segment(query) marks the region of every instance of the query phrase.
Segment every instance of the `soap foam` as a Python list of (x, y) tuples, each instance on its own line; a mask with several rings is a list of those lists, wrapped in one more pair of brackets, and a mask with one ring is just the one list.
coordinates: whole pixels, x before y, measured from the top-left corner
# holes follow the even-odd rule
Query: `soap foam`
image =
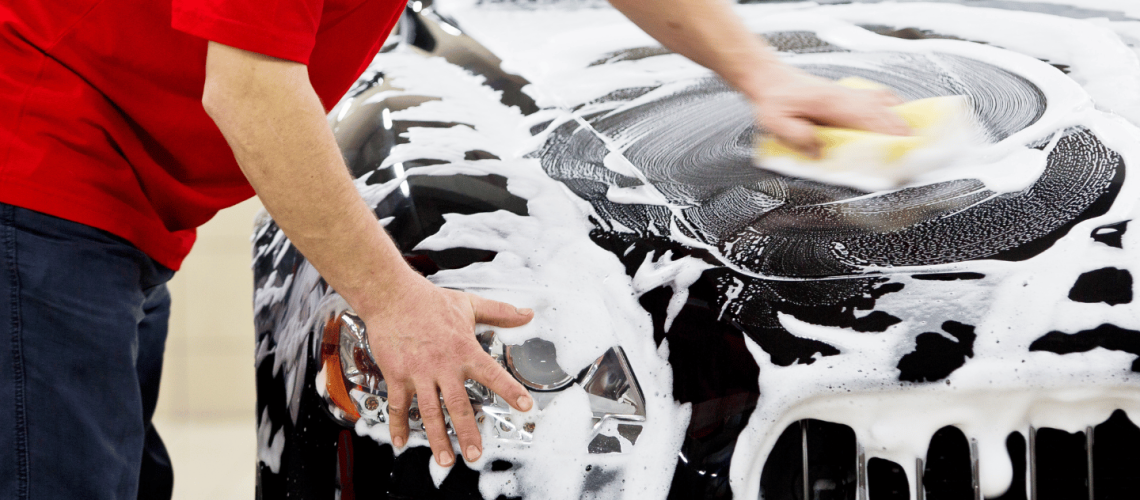
[(1127, 0), (1011, 0), (1019, 2), (1028, 2), (1045, 3), (1078, 7), (1086, 9), (1095, 9), (1113, 12), (1120, 12), (1127, 16), (1140, 19), (1140, 4)]

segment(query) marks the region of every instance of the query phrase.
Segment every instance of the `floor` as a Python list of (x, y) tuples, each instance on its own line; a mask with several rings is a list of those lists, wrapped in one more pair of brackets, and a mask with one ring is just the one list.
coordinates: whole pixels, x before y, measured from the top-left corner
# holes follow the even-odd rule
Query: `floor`
[(254, 358), (254, 335), (252, 323), (252, 273), (250, 269), (250, 238), (254, 215), (262, 206), (254, 199), (221, 212), (200, 229), (197, 244), (169, 285), (174, 299), (161, 388), (155, 423), (167, 446), (175, 469), (174, 499), (250, 500), (254, 495), (256, 460)]
[(156, 422), (170, 454), (175, 471), (175, 486), (173, 498), (177, 500), (203, 499), (222, 500), (249, 500), (254, 499), (256, 443), (253, 418), (233, 418), (214, 421), (164, 420)]

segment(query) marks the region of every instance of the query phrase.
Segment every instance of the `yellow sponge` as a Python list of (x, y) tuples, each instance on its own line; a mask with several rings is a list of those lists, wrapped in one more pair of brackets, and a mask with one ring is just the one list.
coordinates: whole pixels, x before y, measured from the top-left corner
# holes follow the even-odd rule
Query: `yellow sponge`
[[(755, 141), (756, 159), (759, 167), (788, 175), (866, 190), (892, 189), (921, 173), (946, 165), (953, 160), (955, 152), (974, 138), (968, 99), (963, 96), (943, 96), (911, 101), (891, 108), (912, 128), (912, 136), (898, 136), (850, 129), (816, 126), (816, 134), (822, 145), (820, 159), (812, 159), (773, 137), (761, 136)], [(857, 89), (882, 89), (880, 84), (853, 77), (840, 80), (838, 84)]]

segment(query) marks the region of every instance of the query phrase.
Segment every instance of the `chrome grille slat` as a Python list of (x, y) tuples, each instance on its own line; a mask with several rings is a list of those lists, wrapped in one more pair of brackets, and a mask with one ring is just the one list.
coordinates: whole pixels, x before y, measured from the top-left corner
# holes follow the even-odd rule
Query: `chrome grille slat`
[(803, 485), (802, 489), (803, 495), (802, 499), (807, 500), (811, 498), (811, 485), (809, 473), (809, 461), (808, 438), (808, 420), (800, 420), (801, 431), (802, 453), (802, 469)]
[(925, 491), (923, 478), (925, 466), (923, 458), (916, 458), (915, 473), (914, 498), (918, 500), (925, 500)]
[(982, 500), (980, 488), (979, 466), (978, 453), (978, 447), (977, 440), (970, 437), (969, 444), (971, 479), (971, 484), (974, 500)]
[(1028, 431), (1027, 462), (1029, 471), (1028, 488), (1030, 500), (1037, 500), (1037, 466), (1036, 462), (1037, 434), (1037, 429), (1031, 426)]
[(1094, 434), (1094, 429), (1091, 425), (1086, 428), (1086, 445), (1088, 488), (1088, 500), (1094, 500), (1095, 496), (1094, 479), (1094, 458), (1093, 454)]
[(869, 486), (867, 474), (867, 463), (865, 450), (861, 443), (856, 442), (857, 458), (857, 482), (858, 500), (869, 500)]

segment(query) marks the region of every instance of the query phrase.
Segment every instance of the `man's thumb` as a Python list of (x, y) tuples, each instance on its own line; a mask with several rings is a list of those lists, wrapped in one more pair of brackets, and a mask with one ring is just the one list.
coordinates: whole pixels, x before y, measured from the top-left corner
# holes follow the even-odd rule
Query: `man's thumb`
[(527, 323), (533, 318), (533, 312), (529, 309), (518, 309), (509, 304), (482, 298), (476, 295), (468, 294), (474, 313), (476, 323), (500, 327), (516, 327)]
[(779, 139), (805, 155), (815, 159), (820, 157), (822, 144), (816, 135), (815, 126), (806, 120), (794, 118), (783, 118), (776, 120), (772, 120), (765, 124), (769, 131)]

